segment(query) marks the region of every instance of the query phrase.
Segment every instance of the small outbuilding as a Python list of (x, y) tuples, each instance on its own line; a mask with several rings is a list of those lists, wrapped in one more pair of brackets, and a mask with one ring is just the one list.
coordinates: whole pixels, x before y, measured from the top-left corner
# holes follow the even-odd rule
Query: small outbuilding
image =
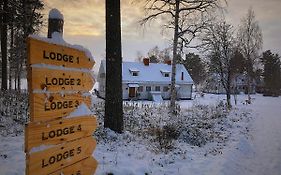
[[(171, 95), (170, 93), (171, 77), (172, 71), (171, 60), (166, 63), (150, 63), (148, 59), (143, 59), (143, 62), (122, 62), (122, 80), (123, 100), (137, 100), (139, 99), (144, 100), (148, 100), (161, 101), (164, 99), (170, 99)], [(176, 64), (176, 85), (177, 99), (192, 99), (192, 89), (193, 81), (185, 67), (181, 64)], [(100, 66), (97, 80), (99, 83), (99, 95), (104, 98), (105, 96), (105, 92), (106, 64), (105, 60), (102, 60)]]

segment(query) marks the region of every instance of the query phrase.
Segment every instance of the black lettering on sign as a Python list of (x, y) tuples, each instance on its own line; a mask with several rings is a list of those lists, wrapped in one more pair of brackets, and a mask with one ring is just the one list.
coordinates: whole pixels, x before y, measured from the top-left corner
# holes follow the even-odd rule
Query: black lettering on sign
[(81, 85), (81, 80), (79, 79), (77, 79), (77, 85)]
[(80, 154), (82, 152), (82, 148), (80, 147), (78, 147), (77, 150), (77, 154)]
[[(79, 101), (77, 100), (74, 102), (71, 100), (66, 101), (68, 100), (64, 101), (58, 101), (46, 102), (44, 108), (45, 111), (59, 110), (62, 109), (71, 109), (75, 107), (79, 106)], [(75, 103), (75, 105), (72, 104)]]
[[(40, 167), (44, 168), (48, 166), (61, 161), (62, 160), (68, 159), (75, 156), (75, 149), (71, 149), (66, 151), (65, 151), (61, 153), (56, 154), (58, 155), (53, 155), (46, 159), (42, 159), (42, 166)], [(79, 147), (76, 149), (80, 148), (81, 150), (81, 147)]]
[(79, 125), (75, 125), (64, 127), (66, 128), (61, 128), (54, 130), (53, 130), (46, 132), (42, 132), (42, 136), (41, 139), (42, 141), (45, 140), (51, 139), (59, 137), (64, 136), (71, 134), (74, 134), (76, 132), (80, 132), (82, 131), (82, 127), (80, 123)]
[[(66, 62), (73, 63), (74, 59), (73, 61), (74, 56), (66, 54), (59, 53), (55, 52), (48, 52), (44, 50), (43, 51), (43, 59), (49, 59), (53, 60)], [(79, 63), (79, 62), (80, 61), (76, 62)]]
[(72, 85), (79, 85), (80, 87), (81, 83), (81, 79), (77, 78), (78, 79), (72, 78), (52, 78), (51, 80), (46, 77), (45, 80), (45, 84), (48, 86), (57, 85), (62, 86), (69, 85), (67, 86)]
[(71, 174), (72, 175), (82, 175), (80, 170), (77, 171)]

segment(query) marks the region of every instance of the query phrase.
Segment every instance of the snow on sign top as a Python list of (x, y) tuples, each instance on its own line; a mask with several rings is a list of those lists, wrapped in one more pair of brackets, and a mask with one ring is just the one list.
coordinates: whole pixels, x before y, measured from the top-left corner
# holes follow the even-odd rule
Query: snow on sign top
[(64, 20), (64, 18), (62, 14), (58, 9), (54, 8), (50, 10), (49, 15), (49, 19), (59, 19)]
[(52, 38), (48, 38), (37, 35), (29, 35), (29, 37), (37, 40), (46, 42), (47, 43), (59, 45), (70, 48), (76, 49), (81, 51), (84, 52), (87, 57), (93, 62), (95, 62), (95, 61), (90, 51), (86, 48), (82, 46), (78, 45), (74, 45), (70, 44), (65, 41), (64, 40), (61, 35), (60, 33), (56, 32), (55, 32), (52, 34)]

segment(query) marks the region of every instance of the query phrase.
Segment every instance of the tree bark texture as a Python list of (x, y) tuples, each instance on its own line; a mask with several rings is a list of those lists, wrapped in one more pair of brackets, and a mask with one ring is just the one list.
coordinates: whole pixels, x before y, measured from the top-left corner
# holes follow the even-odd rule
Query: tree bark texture
[(123, 109), (122, 88), (122, 64), (121, 41), (121, 23), (120, 4), (120, 0), (106, 0), (106, 80), (105, 111), (104, 126), (113, 130), (119, 133), (123, 132)]
[(7, 19), (8, 21), (7, 16), (8, 15), (6, 9), (7, 11), (8, 6), (7, 5), (8, 1), (7, 0), (3, 0), (3, 13), (2, 18), (1, 35), (1, 44), (2, 62), (2, 69), (1, 86), (1, 90), (7, 90)]
[(175, 105), (176, 97), (176, 90), (175, 86), (176, 80), (175, 81), (176, 73), (176, 60), (178, 56), (177, 49), (178, 44), (178, 40), (179, 36), (178, 37), (179, 23), (179, 8), (180, 0), (176, 0), (175, 13), (175, 19), (174, 17), (175, 22), (175, 26), (173, 42), (173, 55), (172, 68), (171, 85), (171, 97), (170, 112), (174, 114), (176, 113), (176, 103)]

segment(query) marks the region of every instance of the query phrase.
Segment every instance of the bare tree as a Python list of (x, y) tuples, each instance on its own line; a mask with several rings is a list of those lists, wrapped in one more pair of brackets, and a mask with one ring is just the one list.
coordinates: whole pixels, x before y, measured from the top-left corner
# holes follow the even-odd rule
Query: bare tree
[[(173, 44), (172, 65), (171, 88), (171, 98), (170, 109), (171, 113), (175, 114), (175, 107), (176, 93), (175, 84), (176, 66), (177, 58), (180, 58), (180, 52), (184, 46), (188, 45), (191, 41), (205, 24), (206, 15), (209, 10), (219, 7), (220, 0), (166, 0), (145, 0), (146, 4), (145, 3), (146, 17), (140, 21), (143, 25), (152, 20), (154, 20), (160, 17), (166, 17), (167, 21), (164, 22), (164, 28), (168, 29), (172, 29), (173, 33)], [(200, 25), (195, 25), (194, 21), (200, 22)], [(195, 17), (200, 19), (198, 19), (192, 21)]]
[(262, 36), (262, 32), (259, 26), (258, 22), (255, 18), (255, 16), (254, 11), (250, 8), (248, 11), (247, 15), (241, 20), (241, 24), (239, 27), (238, 34), (238, 38), (239, 44), (238, 46), (241, 53), (246, 60), (246, 70), (247, 74), (248, 96), (248, 103), (251, 103), (250, 90), (251, 92), (251, 83), (254, 76), (254, 65), (257, 59), (262, 48), (263, 40)]
[(226, 92), (227, 100), (227, 104), (228, 108), (231, 108), (231, 89), (232, 71), (232, 67), (231, 62), (235, 52), (235, 40), (233, 36), (234, 31), (232, 26), (229, 23), (228, 25), (224, 19), (222, 21), (216, 22), (208, 27), (208, 29), (204, 35), (203, 34), (202, 40), (203, 44), (202, 45), (205, 51), (207, 51), (208, 55), (210, 59), (209, 65), (212, 70), (212, 72), (219, 76), (220, 81), (222, 85)]

